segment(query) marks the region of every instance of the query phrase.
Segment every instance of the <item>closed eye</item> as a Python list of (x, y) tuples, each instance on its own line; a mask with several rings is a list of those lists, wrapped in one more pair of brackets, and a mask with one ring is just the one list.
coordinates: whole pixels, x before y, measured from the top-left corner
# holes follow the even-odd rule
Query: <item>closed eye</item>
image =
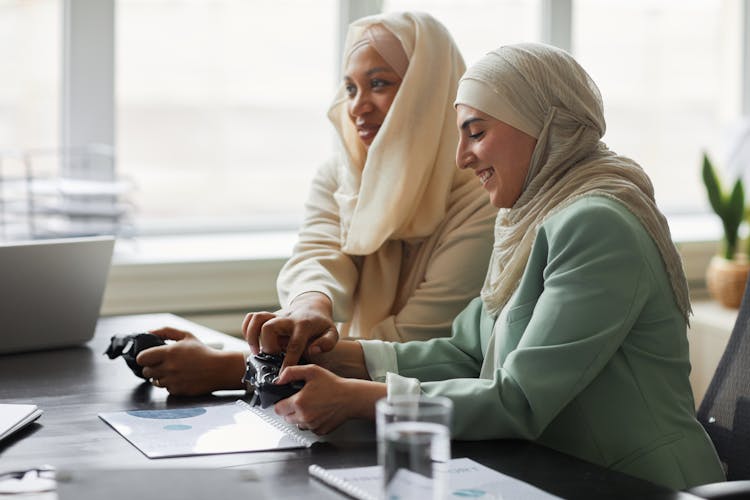
[(477, 139), (481, 137), (484, 133), (484, 131), (481, 131), (474, 134), (470, 134), (468, 137), (472, 139)]

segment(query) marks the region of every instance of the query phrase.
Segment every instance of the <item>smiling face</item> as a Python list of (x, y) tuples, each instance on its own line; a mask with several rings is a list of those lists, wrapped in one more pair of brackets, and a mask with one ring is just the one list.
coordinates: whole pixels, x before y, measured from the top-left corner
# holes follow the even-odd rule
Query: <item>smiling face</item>
[(358, 48), (350, 55), (345, 71), (344, 81), (347, 94), (349, 99), (347, 109), (349, 118), (355, 126), (360, 139), (367, 149), (374, 139), (382, 124), (400, 86), (402, 79), (371, 45), (365, 44)]
[(511, 208), (520, 197), (529, 167), (531, 157), (537, 142), (535, 138), (507, 124), (471, 107), (459, 104), (457, 108), (457, 123), (459, 131), (459, 141), (456, 157), (457, 166), (462, 169), (471, 168), (489, 193), (491, 202), (496, 208)]

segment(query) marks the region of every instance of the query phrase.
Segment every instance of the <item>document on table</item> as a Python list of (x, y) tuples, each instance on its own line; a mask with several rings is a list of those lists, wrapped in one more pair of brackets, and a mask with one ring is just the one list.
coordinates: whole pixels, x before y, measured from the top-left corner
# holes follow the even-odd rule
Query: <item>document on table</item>
[(265, 409), (250, 406), (241, 399), (233, 403), (213, 406), (149, 410), (135, 410), (100, 413), (98, 416), (149, 458), (161, 458), (182, 456), (276, 450), (309, 447), (319, 438), (310, 431), (303, 431), (284, 421), (274, 413), (272, 407)]

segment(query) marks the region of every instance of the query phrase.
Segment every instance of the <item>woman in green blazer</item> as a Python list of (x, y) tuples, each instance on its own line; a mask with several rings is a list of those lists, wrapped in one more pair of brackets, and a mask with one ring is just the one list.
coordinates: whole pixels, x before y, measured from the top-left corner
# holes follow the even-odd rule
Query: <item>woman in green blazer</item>
[(407, 393), (448, 396), (454, 403), (453, 437), (461, 439), (525, 438), (599, 464), (678, 489), (723, 479), (723, 472), (711, 442), (696, 419), (688, 376), (690, 370), (686, 329), (690, 307), (685, 277), (665, 219), (655, 204), (651, 182), (638, 164), (609, 150), (601, 140), (605, 130), (601, 98), (596, 85), (569, 54), (546, 45), (524, 44), (499, 48), (470, 68), (460, 82), (456, 101), (459, 135), (457, 167), (473, 170), (499, 211), (495, 226), (495, 243), (483, 292), (454, 320), (452, 337), (400, 344), (379, 341), (341, 342), (329, 353), (310, 357), (319, 365), (295, 366), (285, 369), (278, 383), (301, 379), (307, 381), (303, 391), (277, 404), (275, 410), (290, 422), (323, 434), (351, 417), (372, 417), (378, 397)]

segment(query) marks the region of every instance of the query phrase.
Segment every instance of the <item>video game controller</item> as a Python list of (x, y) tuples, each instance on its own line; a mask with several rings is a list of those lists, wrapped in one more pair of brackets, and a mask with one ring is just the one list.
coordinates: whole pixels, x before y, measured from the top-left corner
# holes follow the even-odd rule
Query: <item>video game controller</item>
[[(280, 369), (284, 359), (284, 354), (261, 353), (248, 356), (246, 364), (247, 368), (243, 380), (248, 391), (253, 394), (250, 404), (254, 406), (260, 405), (263, 409), (298, 392), (304, 385), (304, 381), (296, 381), (286, 384), (278, 385), (274, 383), (279, 374)], [(299, 364), (307, 364), (301, 359)]]
[(114, 359), (119, 356), (123, 357), (128, 365), (135, 375), (146, 380), (148, 379), (142, 375), (143, 367), (136, 362), (137, 355), (142, 351), (149, 348), (165, 344), (164, 340), (156, 335), (149, 333), (137, 333), (128, 335), (115, 335), (111, 337), (110, 344), (105, 353), (110, 359)]

